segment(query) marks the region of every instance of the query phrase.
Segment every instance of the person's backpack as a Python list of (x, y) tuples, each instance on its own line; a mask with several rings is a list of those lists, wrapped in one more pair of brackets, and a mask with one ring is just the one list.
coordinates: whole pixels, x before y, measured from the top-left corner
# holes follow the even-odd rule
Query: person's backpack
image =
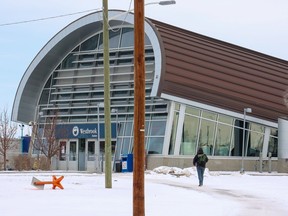
[(198, 154), (198, 158), (197, 162), (198, 166), (206, 167), (205, 166), (205, 165), (208, 160), (207, 156), (204, 154), (200, 154), (199, 156)]

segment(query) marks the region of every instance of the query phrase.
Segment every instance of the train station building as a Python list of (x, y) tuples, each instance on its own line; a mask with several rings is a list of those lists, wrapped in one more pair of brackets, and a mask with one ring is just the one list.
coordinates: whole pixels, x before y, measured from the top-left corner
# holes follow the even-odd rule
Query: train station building
[[(211, 170), (239, 170), (244, 159), (245, 170), (258, 171), (260, 166), (265, 170), (284, 172), (288, 172), (288, 112), (286, 95), (288, 88), (288, 62), (271, 56), (202, 35), (151, 19), (145, 18), (145, 63), (146, 67), (145, 144), (147, 155), (147, 168), (150, 169), (161, 166), (192, 167), (192, 159), (200, 146), (211, 159), (207, 167)], [(103, 160), (105, 143), (104, 132), (104, 75), (103, 52), (103, 19), (102, 12), (95, 12), (74, 21), (52, 37), (34, 58), (22, 77), (15, 97), (12, 114), (12, 121), (28, 124), (35, 121), (41, 129), (57, 113), (57, 122), (69, 132), (62, 137), (58, 137), (60, 148), (59, 157), (55, 158), (54, 168), (61, 170), (100, 171)], [(113, 163), (123, 155), (133, 153), (134, 81), (134, 14), (112, 9), (109, 13), (110, 92)]]

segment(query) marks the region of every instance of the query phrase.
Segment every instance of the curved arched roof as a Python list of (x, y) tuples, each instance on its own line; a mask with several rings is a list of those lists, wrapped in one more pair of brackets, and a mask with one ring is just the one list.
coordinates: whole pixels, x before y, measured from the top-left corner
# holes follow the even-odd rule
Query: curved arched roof
[[(71, 23), (57, 34), (44, 46), (33, 60), (25, 72), (18, 87), (13, 106), (12, 115), (12, 121), (26, 122), (27, 123), (36, 118), (34, 117), (38, 101), (44, 86), (52, 71), (57, 65), (67, 54), (70, 51), (83, 40), (92, 35), (103, 30), (102, 21), (103, 23), (102, 12), (96, 12), (85, 16)], [(145, 31), (151, 42), (155, 56), (155, 71), (154, 82), (151, 95), (156, 95), (161, 73), (161, 51), (157, 36), (150, 22), (147, 20), (145, 23)], [(109, 24), (111, 27), (119, 25), (134, 25), (134, 18), (133, 14), (122, 11), (114, 10), (109, 12)]]

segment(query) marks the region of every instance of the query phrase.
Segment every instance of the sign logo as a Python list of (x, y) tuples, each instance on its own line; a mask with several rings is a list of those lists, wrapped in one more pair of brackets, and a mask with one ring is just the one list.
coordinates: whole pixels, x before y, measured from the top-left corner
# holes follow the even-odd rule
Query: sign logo
[(79, 129), (78, 126), (74, 126), (72, 130), (72, 132), (73, 136), (77, 137), (79, 133)]

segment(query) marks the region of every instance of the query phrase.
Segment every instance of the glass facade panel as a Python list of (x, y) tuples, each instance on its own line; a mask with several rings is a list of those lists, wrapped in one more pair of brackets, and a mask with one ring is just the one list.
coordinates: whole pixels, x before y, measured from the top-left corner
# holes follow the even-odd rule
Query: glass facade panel
[(243, 131), (243, 121), (237, 120), (235, 120), (234, 125), (233, 137), (232, 141), (231, 152), (231, 156), (242, 156), (242, 149)]
[(124, 47), (134, 47), (134, 29), (132, 28), (126, 28), (122, 30), (122, 31), (121, 45), (119, 46)]
[[(198, 136), (199, 122), (199, 118), (193, 117), (189, 115), (186, 115), (184, 121), (183, 129), (181, 139), (180, 154), (183, 155), (194, 155), (196, 152), (197, 140)], [(190, 109), (189, 109), (189, 111), (193, 111)], [(194, 111), (193, 114), (196, 114)], [(191, 112), (189, 113), (192, 114)]]
[(199, 116), (200, 114), (200, 110), (195, 108), (190, 107), (186, 107), (186, 111), (185, 109), (186, 114), (190, 114), (194, 116)]
[(133, 128), (132, 127), (132, 122), (127, 122), (125, 126), (126, 126), (125, 129), (124, 137), (125, 136), (131, 136)]
[(162, 154), (163, 147), (164, 137), (150, 137), (149, 139), (148, 150), (148, 154)]
[[(181, 137), (180, 150), (180, 155), (195, 155), (197, 148), (202, 147), (206, 154), (216, 156), (242, 156), (243, 147), (243, 120), (236, 119), (232, 117), (224, 115), (197, 109), (187, 106), (185, 112), (184, 120)], [(246, 127), (244, 139), (244, 156), (259, 157), (259, 153), (263, 151), (265, 126), (254, 123), (246, 122)], [(272, 155), (276, 158), (277, 152), (277, 134), (276, 129), (271, 128), (271, 132), (268, 152), (273, 152)], [(174, 154), (175, 139), (177, 134), (176, 130), (178, 126), (178, 116), (174, 116), (172, 131), (169, 148), (169, 154)], [(176, 104), (175, 108), (176, 114), (174, 115), (179, 115), (180, 105)], [(198, 114), (202, 112), (202, 116)]]
[(232, 137), (232, 126), (230, 126), (222, 124), (219, 123), (217, 126), (217, 131), (215, 147), (214, 151), (214, 155), (223, 156), (229, 156), (230, 152), (231, 141)]
[(274, 137), (270, 137), (269, 142), (268, 152), (267, 157), (271, 156), (268, 154), (270, 153), (272, 157), (277, 157), (278, 155), (278, 139)]
[(215, 121), (217, 116), (217, 115), (218, 114), (207, 111), (202, 111), (202, 118), (213, 120)]
[(153, 136), (164, 136), (165, 134), (166, 121), (151, 121), (151, 130), (150, 135)]
[(76, 56), (73, 54), (69, 54), (66, 58), (62, 63), (62, 69), (64, 69), (75, 68), (76, 66), (76, 64), (74, 64), (74, 61), (76, 61)]
[(98, 38), (99, 36), (97, 35), (95, 36), (94, 36), (90, 38), (81, 44), (81, 46), (80, 50), (83, 51), (95, 50), (97, 48), (98, 42)]
[(277, 157), (278, 155), (278, 130), (276, 129), (271, 129), (271, 132), (269, 140), (268, 153), (267, 157), (268, 155), (269, 157), (269, 153), (270, 153), (272, 157)]
[(130, 153), (129, 149), (130, 151), (130, 138), (123, 138), (123, 140), (121, 154), (125, 154)]
[(110, 30), (109, 33), (109, 44), (110, 48), (118, 48), (119, 46), (120, 32), (121, 32), (119, 28), (117, 31), (113, 30), (114, 31)]
[(93, 141), (88, 141), (88, 161), (94, 161), (95, 159), (95, 142)]
[[(213, 150), (214, 139), (215, 133), (215, 129), (216, 123), (211, 121), (202, 119), (201, 124), (199, 138), (199, 148), (200, 146), (203, 150), (205, 154), (210, 155), (212, 154)], [(208, 115), (211, 117), (214, 115)]]
[(225, 124), (232, 125), (233, 123), (233, 118), (228, 116), (219, 114), (218, 121), (222, 123), (227, 123)]
[(250, 143), (248, 146), (247, 152), (247, 156), (255, 156), (259, 157), (260, 156), (260, 152), (262, 152), (264, 137), (264, 130), (265, 130), (264, 126), (262, 126), (258, 124), (251, 123), (250, 128), (251, 126), (250, 139)]

